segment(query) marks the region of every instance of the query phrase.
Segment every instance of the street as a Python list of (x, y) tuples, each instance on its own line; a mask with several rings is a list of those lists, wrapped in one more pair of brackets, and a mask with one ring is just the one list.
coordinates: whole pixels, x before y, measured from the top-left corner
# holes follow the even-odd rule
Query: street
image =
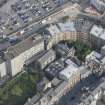
[(85, 92), (82, 91), (83, 87), (85, 87), (89, 89), (89, 93), (91, 93), (91, 91), (93, 91), (101, 82), (102, 84), (103, 78), (98, 79), (91, 75), (92, 76), (90, 76), (84, 80), (80, 82), (71, 90), (70, 91), (70, 92), (66, 94), (66, 95), (62, 97), (56, 105), (76, 105), (76, 103), (85, 98), (87, 97), (83, 97), (83, 94), (86, 94), (88, 96), (89, 95), (88, 92), (84, 91)]

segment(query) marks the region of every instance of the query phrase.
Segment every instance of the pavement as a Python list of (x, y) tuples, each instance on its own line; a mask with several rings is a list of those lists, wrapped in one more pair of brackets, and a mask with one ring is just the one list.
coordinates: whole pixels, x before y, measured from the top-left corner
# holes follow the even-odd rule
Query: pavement
[(0, 12), (8, 13), (10, 10), (11, 5), (15, 3), (17, 0), (7, 0), (9, 1), (0, 8)]
[[(29, 16), (33, 17), (32, 21), (31, 21), (27, 23), (23, 23), (21, 19), (20, 20), (18, 16), (18, 22), (19, 20), (20, 27), (14, 26), (13, 28), (14, 30), (10, 32), (8, 31), (10, 30), (7, 30), (8, 34), (12, 34), (16, 32), (17, 30), (26, 28), (28, 26), (33, 24), (34, 23), (38, 22), (51, 15), (54, 14), (54, 13), (59, 11), (63, 9), (64, 7), (65, 9), (66, 4), (69, 4), (69, 2), (65, 2), (64, 4), (57, 7), (56, 7), (53, 5), (55, 4), (51, 2), (51, 5), (54, 6), (53, 8), (52, 10), (48, 12), (46, 10), (46, 12), (41, 9), (41, 7), (39, 7), (39, 10), (42, 11), (42, 15), (37, 17), (38, 16), (30, 16), (33, 15), (28, 12), (30, 11), (27, 11), (27, 14), (31, 14), (28, 16), (31, 17)], [(10, 12), (11, 12), (9, 8), (10, 5), (8, 4), (7, 8), (9, 9), (5, 10), (5, 12)], [(6, 8), (4, 4), (4, 8), (2, 8), (1, 7), (2, 12), (5, 7)], [(11, 2), (9, 3), (12, 4)], [(16, 0), (14, 0), (14, 1), (15, 1)], [(67, 1), (68, 0), (66, 0), (66, 1)], [(41, 5), (40, 4), (40, 6), (41, 6)], [(54, 7), (55, 7), (55, 8), (54, 9)], [(10, 14), (11, 14), (12, 13), (10, 13)], [(11, 0), (10, 0), (10, 1), (11, 1)]]
[[(61, 17), (66, 15), (70, 13), (65, 12), (65, 14), (63, 11), (61, 15), (60, 11), (61, 11), (66, 7), (68, 7), (72, 5), (69, 1), (69, 3), (62, 6), (63, 7), (56, 8), (58, 9), (47, 14), (43, 17), (39, 18), (38, 20), (34, 20), (31, 24), (27, 24), (29, 25), (22, 27), (24, 28), (21, 28), (17, 31), (14, 32), (10, 34), (10, 37), (16, 35), (17, 32), (21, 30), (26, 30), (26, 29), (30, 30), (31, 28), (31, 31), (25, 32), (30, 34), (34, 33), (47, 24), (53, 23), (54, 22)], [(42, 22), (41, 24), (42, 20), (47, 20), (46, 23), (42, 24)], [(48, 20), (49, 17), (52, 17), (51, 20)], [(33, 27), (34, 29), (35, 30), (32, 29)], [(60, 16), (59, 14), (60, 12)], [(55, 15), (56, 13), (56, 17)], [(33, 32), (32, 33), (32, 31), (33, 31)]]

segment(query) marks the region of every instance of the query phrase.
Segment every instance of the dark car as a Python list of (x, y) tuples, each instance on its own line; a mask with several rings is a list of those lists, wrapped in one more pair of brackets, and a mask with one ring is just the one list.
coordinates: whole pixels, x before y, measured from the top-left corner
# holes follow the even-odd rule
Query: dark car
[(75, 96), (72, 96), (70, 99), (70, 100), (74, 100), (75, 98)]

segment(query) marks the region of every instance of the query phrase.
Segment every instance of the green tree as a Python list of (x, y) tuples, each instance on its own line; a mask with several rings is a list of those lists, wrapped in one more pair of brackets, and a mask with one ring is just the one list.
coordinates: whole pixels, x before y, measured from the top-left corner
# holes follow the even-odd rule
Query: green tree
[(15, 85), (11, 91), (12, 95), (18, 96), (22, 96), (23, 90), (21, 89), (19, 85)]

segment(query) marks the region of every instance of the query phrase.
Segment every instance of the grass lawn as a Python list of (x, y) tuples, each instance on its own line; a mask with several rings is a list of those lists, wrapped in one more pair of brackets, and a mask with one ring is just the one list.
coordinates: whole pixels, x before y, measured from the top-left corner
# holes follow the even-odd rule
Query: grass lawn
[(27, 98), (31, 97), (36, 94), (36, 81), (38, 81), (38, 74), (26, 73), (22, 74), (19, 78), (18, 76), (17, 80), (12, 80), (8, 82), (7, 83), (5, 87), (1, 88), (0, 89), (0, 105), (24, 105), (25, 101), (26, 103)]

